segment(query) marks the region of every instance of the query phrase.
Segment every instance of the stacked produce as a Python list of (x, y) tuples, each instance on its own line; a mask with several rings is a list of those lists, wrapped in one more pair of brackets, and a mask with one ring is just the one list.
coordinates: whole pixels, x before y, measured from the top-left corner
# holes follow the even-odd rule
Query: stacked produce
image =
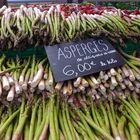
[(64, 6), (57, 5), (55, 6), (51, 6), (49, 9), (33, 7), (28, 8), (22, 5), (19, 9), (14, 9), (5, 7), (5, 6), (0, 9), (0, 43), (1, 49), (14, 48), (19, 48), (23, 49), (29, 45), (37, 46), (44, 45), (51, 45), (62, 42), (67, 42), (73, 40), (82, 39), (88, 37), (103, 35), (108, 37), (107, 38), (114, 42), (120, 42), (121, 45), (124, 46), (124, 41), (127, 39), (133, 40), (135, 42), (139, 42), (140, 38), (140, 10), (131, 11), (131, 12), (125, 10), (115, 9), (106, 8), (106, 9), (87, 8), (83, 10), (82, 7), (75, 9), (72, 13), (72, 10), (67, 10), (70, 12), (65, 12)]
[[(0, 58), (0, 140), (140, 140), (140, 54), (139, 50), (130, 55), (126, 54), (119, 46), (118, 50), (122, 55), (126, 63), (125, 65), (83, 77), (78, 77), (75, 79), (56, 83), (53, 76), (50, 65), (47, 58), (39, 58), (35, 55), (22, 59), (17, 54), (15, 58), (7, 58), (3, 52)], [(135, 42), (139, 42), (140, 38), (140, 11), (138, 10), (130, 11), (110, 8), (94, 7), (91, 5), (80, 6), (76, 5), (67, 5), (39, 6), (39, 5), (27, 7), (22, 5), (20, 8), (8, 8), (4, 6), (0, 10), (0, 42), (1, 50), (12, 49), (22, 49), (26, 48), (30, 45), (39, 47), (45, 45), (50, 45), (77, 40), (89, 37), (100, 36), (107, 36), (107, 38), (116, 43), (119, 43), (123, 46), (125, 46), (125, 41), (129, 39)]]
[(102, 100), (104, 99), (93, 101), (91, 96), (87, 96), (79, 94), (75, 95), (70, 99), (62, 97), (52, 94), (49, 98), (44, 95), (43, 97), (39, 97), (36, 95), (34, 95), (34, 98), (30, 98), (27, 102), (23, 96), (22, 100), (21, 105), (15, 105), (11, 107), (10, 105), (7, 107), (1, 106), (0, 109), (1, 116), (0, 123), (0, 136), (2, 140), (23, 140), (21, 139), (28, 140), (77, 140), (75, 139), (82, 140), (139, 140), (140, 138), (140, 103), (139, 98), (134, 92), (132, 97), (130, 92), (127, 97), (123, 98), (121, 96), (117, 99), (113, 100), (111, 95), (109, 99)]
[(0, 93), (1, 97), (3, 100), (12, 101), (22, 97), (23, 94), (26, 93), (32, 94), (32, 93), (36, 94), (40, 94), (50, 92), (50, 93), (57, 92), (61, 95), (66, 96), (70, 96), (73, 94), (80, 93), (90, 95), (92, 95), (93, 99), (98, 99), (102, 97), (108, 98), (108, 97), (111, 93), (114, 97), (118, 95), (125, 95), (130, 92), (135, 92), (139, 94), (140, 92), (140, 59), (133, 56), (127, 54), (120, 50), (123, 55), (124, 55), (124, 59), (126, 60), (126, 64), (123, 66), (117, 68), (113, 68), (109, 70), (105, 71), (102, 71), (98, 73), (83, 77), (79, 77), (73, 80), (70, 80), (62, 82), (55, 83), (51, 70), (49, 63), (46, 58), (42, 59), (36, 58), (35, 55), (26, 59), (21, 59), (17, 57), (15, 60), (11, 58), (7, 59), (4, 54), (0, 58), (0, 74), (1, 78), (0, 83)]

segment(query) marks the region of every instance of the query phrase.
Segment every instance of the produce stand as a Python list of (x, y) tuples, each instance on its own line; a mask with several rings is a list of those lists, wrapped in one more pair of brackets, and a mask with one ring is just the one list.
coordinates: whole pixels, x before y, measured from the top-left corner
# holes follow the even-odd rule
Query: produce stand
[(47, 4), (42, 0), (42, 4), (36, 4), (30, 3), (25, 6), (12, 4), (10, 9), (4, 6), (0, 9), (0, 140), (140, 140), (140, 10), (118, 9), (112, 6), (97, 6), (88, 3), (80, 4)]

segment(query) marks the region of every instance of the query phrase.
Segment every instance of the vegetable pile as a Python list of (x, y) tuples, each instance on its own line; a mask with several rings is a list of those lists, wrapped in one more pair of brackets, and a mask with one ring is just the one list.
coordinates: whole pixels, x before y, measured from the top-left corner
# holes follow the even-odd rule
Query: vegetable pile
[(105, 8), (93, 8), (85, 6), (84, 8), (82, 7), (73, 8), (73, 10), (69, 10), (66, 13), (67, 6), (63, 5), (63, 6), (58, 5), (50, 6), (49, 9), (44, 7), (43, 8), (33, 7), (26, 7), (22, 5), (20, 8), (16, 9), (8, 8), (4, 6), (0, 10), (0, 43), (1, 49), (14, 48), (19, 48), (23, 49), (29, 45), (37, 46), (44, 45), (50, 45), (62, 42), (67, 42), (73, 40), (102, 35), (105, 36), (112, 41), (118, 43), (123, 46), (125, 45), (125, 40), (131, 40), (135, 42), (139, 42), (140, 38), (140, 11), (138, 10), (131, 11), (117, 9)]
[(47, 96), (39, 97), (35, 94), (33, 99), (32, 97), (27, 101), (23, 96), (21, 103), (22, 104), (10, 106), (6, 107), (2, 106), (0, 108), (1, 119), (0, 120), (0, 136), (2, 140), (55, 140), (105, 140), (140, 140), (140, 130), (139, 132), (140, 124), (140, 104), (139, 97), (134, 93), (132, 97), (130, 92), (128, 92), (128, 95), (123, 98), (120, 95), (118, 99), (114, 100), (111, 95), (109, 99), (93, 101), (92, 97), (79, 94), (74, 95), (71, 99), (65, 98), (61, 98), (53, 93), (49, 98)]
[(79, 77), (73, 80), (70, 80), (56, 83), (54, 80), (51, 69), (49, 63), (46, 58), (42, 59), (35, 57), (35, 55), (26, 59), (20, 59), (17, 55), (16, 59), (10, 58), (7, 59), (5, 55), (0, 56), (0, 74), (1, 78), (0, 83), (0, 95), (2, 99), (8, 101), (12, 101), (17, 100), (22, 97), (23, 93), (30, 94), (45, 94), (48, 92), (52, 93), (57, 91), (60, 95), (64, 96), (69, 97), (74, 94), (79, 93), (90, 95), (92, 95), (92, 96), (94, 100), (98, 99), (102, 97), (108, 98), (109, 95), (112, 94), (112, 96), (122, 95), (122, 96), (130, 92), (140, 93), (140, 59), (134, 56), (129, 55), (125, 53), (120, 49), (120, 51), (124, 57), (126, 61), (125, 65), (117, 68), (113, 68), (109, 70), (105, 71), (101, 71), (98, 73), (83, 77)]
[[(4, 6), (0, 9), (0, 43), (2, 55), (0, 57), (0, 140), (140, 140), (140, 51), (138, 50), (131, 55), (127, 54), (122, 50), (121, 46), (125, 46), (125, 40), (131, 40), (135, 42), (140, 42), (140, 11), (136, 9), (137, 10), (132, 11), (116, 9), (111, 8), (95, 7), (91, 5), (77, 6), (67, 5), (39, 6), (39, 5), (27, 7), (22, 5), (20, 8), (11, 9)], [(23, 49), (28, 47), (29, 45), (36, 46), (50, 45), (95, 36), (107, 36), (107, 38), (116, 43), (120, 43), (118, 50), (121, 54), (126, 62), (124, 66), (114, 68), (94, 74), (83, 77), (79, 77), (75, 79), (56, 83), (55, 81), (47, 58), (39, 58), (34, 55), (21, 59), (17, 53), (16, 58), (7, 58), (3, 51), (9, 49)]]

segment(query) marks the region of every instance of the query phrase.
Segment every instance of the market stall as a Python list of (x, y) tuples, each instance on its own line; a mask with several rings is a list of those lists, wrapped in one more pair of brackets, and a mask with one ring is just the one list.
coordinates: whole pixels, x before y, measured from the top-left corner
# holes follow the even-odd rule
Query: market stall
[(123, 9), (118, 9), (114, 7), (108, 7), (96, 6), (92, 4), (86, 4), (82, 5), (76, 4), (33, 4), (8, 7), (4, 6), (0, 9), (0, 139), (3, 140), (92, 140), (140, 140), (140, 11), (137, 7), (135, 10)]

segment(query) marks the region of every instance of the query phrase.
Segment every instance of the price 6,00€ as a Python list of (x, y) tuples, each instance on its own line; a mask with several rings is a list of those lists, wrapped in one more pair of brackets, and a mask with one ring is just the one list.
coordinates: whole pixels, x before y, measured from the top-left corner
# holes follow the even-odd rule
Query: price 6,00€
[(77, 77), (79, 73), (83, 73), (91, 70), (92, 66), (95, 66), (96, 64), (95, 65), (93, 61), (89, 63), (77, 64), (76, 69), (77, 67), (77, 70), (73, 70), (73, 67), (70, 65), (66, 65), (63, 69), (63, 74), (67, 76), (76, 76)]

